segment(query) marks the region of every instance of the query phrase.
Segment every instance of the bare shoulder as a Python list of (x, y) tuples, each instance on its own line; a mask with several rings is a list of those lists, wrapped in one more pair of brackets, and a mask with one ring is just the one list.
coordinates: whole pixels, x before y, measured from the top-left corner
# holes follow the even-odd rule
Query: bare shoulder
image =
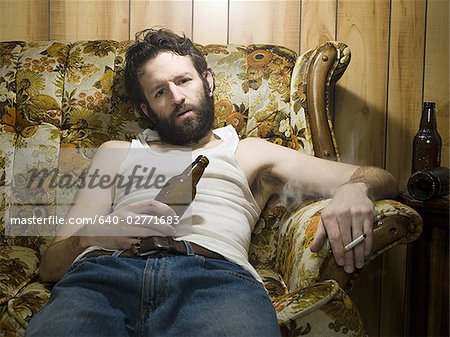
[(102, 143), (101, 146), (99, 148), (103, 149), (120, 148), (130, 148), (131, 144), (131, 142), (125, 141), (113, 140)]
[(303, 191), (311, 192), (315, 190), (333, 190), (342, 184), (347, 181), (356, 168), (356, 166), (317, 158), (311, 155), (257, 138), (248, 138), (241, 141), (238, 146), (237, 157), (242, 166), (246, 167), (252, 175), (249, 176), (254, 179), (262, 174), (269, 177), (275, 181), (279, 181), (284, 183), (288, 182), (298, 187)]
[(238, 146), (237, 151), (245, 154), (249, 154), (256, 155), (255, 150), (258, 150), (258, 152), (262, 150), (267, 151), (273, 151), (277, 148), (280, 147), (266, 140), (260, 138), (254, 137), (249, 137), (241, 140), (239, 142)]
[(270, 152), (270, 143), (267, 141), (259, 138), (253, 137), (249, 137), (239, 141), (238, 146), (236, 152), (236, 156), (241, 165), (246, 166), (250, 164), (256, 169), (255, 165), (256, 166), (264, 165), (264, 160), (268, 160), (270, 156), (267, 156), (269, 150)]
[(236, 159), (246, 175), (250, 184), (260, 181), (261, 177), (273, 176), (273, 168), (279, 159), (279, 150), (283, 151), (283, 147), (272, 143), (266, 140), (254, 137), (249, 137), (239, 141), (236, 153)]
[(102, 144), (101, 145), (96, 153), (96, 158), (108, 158), (112, 160), (119, 159), (124, 159), (127, 155), (130, 150), (131, 143), (126, 141), (118, 141), (114, 140), (112, 141), (108, 141)]
[(300, 152), (271, 142), (266, 140), (254, 137), (250, 137), (242, 140), (239, 143), (236, 155), (247, 158), (262, 166), (281, 164), (280, 161), (296, 159), (295, 160), (305, 159), (309, 157)]
[(259, 144), (269, 144), (271, 143), (263, 139), (256, 137), (246, 137), (248, 138), (241, 139), (239, 142), (239, 146), (243, 145), (246, 146), (251, 146)]
[(108, 141), (104, 143), (100, 146), (95, 154), (91, 167), (107, 172), (116, 172), (117, 170), (126, 159), (130, 150), (131, 143), (126, 141)]

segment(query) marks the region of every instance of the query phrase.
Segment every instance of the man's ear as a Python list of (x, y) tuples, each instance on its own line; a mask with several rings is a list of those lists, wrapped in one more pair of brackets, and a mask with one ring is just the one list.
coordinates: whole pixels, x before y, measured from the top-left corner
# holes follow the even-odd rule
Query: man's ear
[(151, 108), (149, 107), (148, 103), (141, 103), (140, 107), (143, 113), (148, 119), (152, 124), (153, 125), (155, 123), (151, 112)]
[(155, 121), (154, 120), (148, 104), (146, 103), (141, 103), (140, 106), (142, 113), (147, 117), (146, 119), (142, 116), (141, 115), (141, 119), (145, 120), (146, 126), (153, 129), (155, 125)]
[(142, 112), (148, 117), (149, 117), (148, 106), (146, 103), (141, 103), (140, 106)]
[(214, 79), (211, 71), (210, 70), (206, 70), (203, 74), (203, 75), (207, 82), (209, 87), (209, 95), (211, 96), (213, 95), (214, 85)]

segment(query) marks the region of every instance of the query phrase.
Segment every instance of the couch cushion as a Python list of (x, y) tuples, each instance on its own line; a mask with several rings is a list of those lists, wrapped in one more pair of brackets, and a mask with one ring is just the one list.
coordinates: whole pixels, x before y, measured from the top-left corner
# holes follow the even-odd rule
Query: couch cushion
[(16, 246), (0, 246), (0, 304), (6, 302), (13, 297), (29, 282), (37, 275), (37, 269), (39, 262), (38, 254), (32, 249), (26, 247)]
[(328, 240), (323, 246), (319, 252), (312, 252), (309, 248), (311, 245), (320, 220), (320, 215), (322, 210), (328, 203), (330, 199), (309, 203), (291, 214), (289, 216), (280, 227), (280, 231), (279, 243), (275, 265), (275, 269), (280, 272), (286, 282), (289, 291), (294, 291), (314, 284), (318, 278), (322, 264), (330, 250)]
[(216, 126), (233, 125), (241, 137), (260, 137), (281, 145), (299, 149), (298, 135), (293, 133), (290, 120), (291, 76), (297, 56), (296, 52), (280, 46), (256, 44), (247, 46), (231, 45), (216, 45), (198, 46), (205, 55), (209, 66), (213, 70), (215, 82), (214, 99), (215, 97)]
[(50, 290), (42, 284), (34, 282), (25, 287), (15, 298), (8, 301), (6, 311), (2, 316), (0, 320), (0, 331), (6, 336), (17, 337), (22, 336), (28, 323), (33, 315), (47, 302), (50, 296)]
[(2, 192), (2, 216), (5, 216), (4, 241), (10, 245), (23, 245), (40, 251), (42, 245), (49, 241), (44, 237), (54, 235), (56, 225), (48, 223), (41, 225), (31, 221), (33, 217), (43, 220), (55, 215), (56, 209), (56, 198), (58, 190), (50, 185), (51, 175), (46, 179), (37, 178), (32, 180), (33, 172), (39, 173), (45, 170), (51, 171), (58, 168), (59, 146), (59, 130), (51, 123), (42, 123), (37, 125), (32, 133), (25, 136), (21, 134), (15, 134), (8, 132), (0, 132), (0, 142), (5, 150), (1, 157), (6, 164), (1, 168), (5, 170), (5, 183), (0, 187)]
[(255, 268), (262, 279), (265, 287), (269, 295), (272, 300), (288, 293), (286, 285), (281, 275), (270, 268), (271, 267), (264, 268), (261, 266)]

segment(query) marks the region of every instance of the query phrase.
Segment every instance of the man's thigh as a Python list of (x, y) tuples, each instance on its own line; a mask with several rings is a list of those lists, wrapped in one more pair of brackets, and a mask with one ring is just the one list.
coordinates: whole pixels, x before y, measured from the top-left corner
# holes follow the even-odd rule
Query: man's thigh
[[(126, 267), (130, 275), (126, 275), (125, 271), (121, 271), (121, 260), (115, 259), (100, 261), (103, 258), (81, 260), (77, 262), (65, 276), (54, 286), (50, 300), (39, 312), (34, 315), (26, 331), (26, 337), (45, 336), (89, 337), (108, 336), (129, 336), (129, 328), (133, 323), (128, 319), (133, 315), (133, 297), (139, 302), (138, 289), (133, 291), (133, 268)], [(134, 307), (138, 311), (138, 303)], [(138, 288), (139, 279), (136, 283)], [(127, 303), (128, 307), (122, 305)]]
[(198, 267), (179, 269), (177, 277), (171, 278), (179, 280), (169, 285), (166, 301), (149, 315), (147, 322), (147, 328), (151, 336), (246, 336), (269, 337), (280, 336), (275, 310), (262, 284), (255, 280), (253, 276), (239, 266), (231, 262), (213, 259), (198, 257), (192, 257), (200, 262)]

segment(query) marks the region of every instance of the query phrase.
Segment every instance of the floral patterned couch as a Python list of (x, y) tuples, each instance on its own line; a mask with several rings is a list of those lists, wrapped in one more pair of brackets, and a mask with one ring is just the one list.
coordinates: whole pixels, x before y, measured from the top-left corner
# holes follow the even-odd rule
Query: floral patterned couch
[[(40, 236), (26, 226), (17, 231), (11, 224), (11, 217), (49, 216), (57, 214), (61, 200), (71, 200), (73, 194), (50, 188), (45, 184), (32, 192), (26, 188), (24, 175), (32, 167), (53, 169), (64, 166), (66, 174), (79, 169), (72, 163), (89, 162), (89, 149), (94, 149), (109, 139), (130, 139), (146, 126), (135, 115), (125, 93), (123, 78), (124, 54), (131, 42), (104, 41), (54, 42), (0, 42), (0, 197), (0, 336), (21, 336), (30, 318), (48, 299), (52, 285), (40, 283), (38, 278), (39, 258), (51, 241), (55, 226), (50, 226)], [(332, 102), (334, 84), (344, 72), (350, 60), (350, 49), (342, 43), (327, 42), (299, 57), (291, 50), (275, 45), (217, 45), (199, 46), (205, 55), (215, 75), (216, 126), (233, 125), (241, 137), (258, 137), (314, 155), (338, 161), (339, 156), (332, 128)], [(347, 292), (357, 274), (347, 275), (333, 262), (327, 245), (317, 254), (308, 249), (318, 224), (320, 213), (328, 200), (308, 200), (294, 206), (289, 198), (274, 198), (270, 200), (255, 228), (249, 258), (263, 278), (277, 311), (283, 336), (365, 336), (362, 321)], [(377, 213), (373, 259), (395, 244), (411, 242), (421, 233), (422, 223), (418, 213), (396, 201), (380, 201), (376, 203)], [(25, 195), (29, 207), (21, 207), (20, 193)], [(74, 149), (70, 158), (63, 158), (66, 149)]]

